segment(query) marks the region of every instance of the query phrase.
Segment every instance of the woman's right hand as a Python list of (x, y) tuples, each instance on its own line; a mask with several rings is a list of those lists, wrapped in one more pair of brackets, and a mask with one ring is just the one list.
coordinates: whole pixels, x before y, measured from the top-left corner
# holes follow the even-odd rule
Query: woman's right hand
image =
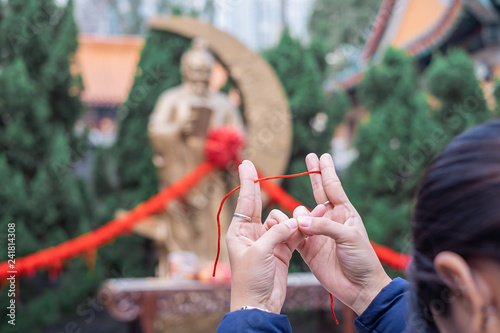
[(309, 236), (300, 243), (297, 248), (302, 257), (322, 285), (337, 298), (355, 311), (358, 315), (362, 314), (381, 289), (392, 281), (385, 272), (371, 245), (361, 218), (346, 196), (335, 170), (332, 158), (327, 154), (322, 155), (320, 161), (315, 154), (309, 154), (306, 158), (307, 167), (309, 171), (321, 171), (310, 176), (315, 199), (319, 205), (329, 201), (322, 217), (315, 217), (314, 210), (311, 215), (304, 207), (302, 212), (297, 209), (294, 215), (298, 220), (300, 229), (305, 236)]

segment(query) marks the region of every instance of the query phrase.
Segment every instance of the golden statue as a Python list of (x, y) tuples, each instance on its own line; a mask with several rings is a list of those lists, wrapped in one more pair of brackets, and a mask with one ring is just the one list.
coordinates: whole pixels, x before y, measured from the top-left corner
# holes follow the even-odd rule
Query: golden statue
[[(214, 60), (213, 56), (208, 50), (206, 41), (194, 38), (192, 48), (181, 57), (181, 69), (183, 84), (168, 90), (161, 94), (151, 115), (148, 128), (148, 134), (154, 153), (153, 162), (159, 172), (160, 190), (187, 175), (205, 160), (204, 147), (206, 133), (211, 128), (229, 125), (243, 129), (242, 116), (226, 94), (209, 90), (209, 81)], [(190, 251), (197, 255), (202, 266), (214, 260), (217, 247), (217, 233), (216, 216), (220, 201), (234, 183), (234, 176), (225, 171), (215, 171), (206, 177), (182, 199), (172, 201), (166, 208), (164, 212), (137, 225), (134, 230), (138, 233), (154, 240), (159, 260), (157, 275), (161, 277), (167, 277), (169, 273), (167, 254), (174, 251)], [(234, 206), (228, 201), (221, 216), (223, 236), (225, 236)], [(228, 261), (224, 241), (221, 245), (221, 261)]]

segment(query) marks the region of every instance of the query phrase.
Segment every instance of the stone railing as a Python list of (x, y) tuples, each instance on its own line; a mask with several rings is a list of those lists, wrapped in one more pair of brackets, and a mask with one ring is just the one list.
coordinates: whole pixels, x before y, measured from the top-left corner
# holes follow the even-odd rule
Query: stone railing
[[(192, 315), (225, 313), (229, 311), (230, 295), (230, 283), (214, 283), (191, 280), (179, 281), (151, 278), (137, 278), (135, 279), (111, 279), (104, 282), (99, 293), (102, 303), (106, 305), (108, 312), (116, 319), (122, 321), (129, 321), (140, 319), (143, 333), (155, 333), (155, 319), (160, 318), (167, 318), (172, 316)], [(300, 309), (330, 310), (330, 299), (328, 293), (311, 273), (291, 273), (288, 278), (287, 296), (283, 308), (283, 312), (287, 312)], [(342, 308), (343, 326), (343, 332), (350, 331), (354, 314), (335, 299), (334, 306), (338, 313)]]

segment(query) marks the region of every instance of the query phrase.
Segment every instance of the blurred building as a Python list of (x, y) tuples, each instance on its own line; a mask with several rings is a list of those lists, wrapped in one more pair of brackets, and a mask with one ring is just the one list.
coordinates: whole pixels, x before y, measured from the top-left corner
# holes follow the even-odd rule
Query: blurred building
[(218, 9), (213, 23), (218, 28), (229, 33), (237, 38), (253, 50), (260, 50), (272, 47), (278, 43), (285, 23), (288, 27), (292, 35), (304, 41), (308, 41), (309, 37), (307, 26), (312, 7), (314, 0), (289, 0), (285, 1), (277, 0), (256, 0), (252, 1), (234, 0), (226, 0), (227, 3), (236, 3), (232, 6), (228, 5), (224, 5), (224, 0), (218, 1)]
[(120, 105), (126, 98), (132, 85), (140, 56), (140, 52), (144, 44), (144, 40), (141, 36), (119, 35), (104, 36), (102, 35), (88, 35), (84, 34), (79, 36), (79, 46), (75, 58), (79, 71), (81, 72), (84, 85), (84, 90), (81, 97), (82, 101), (87, 105), (95, 108), (96, 111), (105, 113), (105, 108), (113, 108)]
[(444, 51), (450, 47), (460, 47), (466, 50), (473, 58), (476, 65), (478, 78), (482, 81), (491, 79), (495, 76), (500, 76), (500, 2), (493, 0), (383, 0), (364, 48), (356, 64), (338, 77), (338, 84), (346, 89), (352, 89), (360, 82), (369, 62), (379, 62), (390, 45), (405, 50), (416, 58), (422, 68), (429, 64), (432, 52), (436, 50)]
[[(116, 133), (116, 117), (118, 109), (126, 100), (132, 87), (140, 58), (141, 51), (145, 43), (144, 38), (140, 36), (126, 35), (97, 35), (81, 34), (79, 38), (79, 46), (75, 56), (74, 73), (81, 75), (84, 87), (81, 98), (87, 108), (84, 116), (77, 125), (77, 131), (88, 130), (90, 139), (94, 145), (109, 145), (113, 143)], [(225, 68), (216, 61), (213, 68), (210, 83), (211, 90), (220, 90), (227, 82), (228, 74)], [(239, 94), (235, 91), (230, 91), (230, 98), (239, 106)]]
[[(304, 41), (309, 40), (307, 25), (314, 0), (136, 0), (75, 0), (75, 13), (80, 31), (79, 46), (77, 51), (75, 71), (81, 74), (85, 88), (81, 97), (87, 108), (86, 114), (77, 127), (89, 129), (93, 143), (109, 145), (114, 139), (116, 129), (115, 116), (119, 106), (125, 101), (132, 86), (144, 41), (143, 36), (123, 34), (126, 29), (141, 31), (147, 28), (147, 18), (170, 11), (173, 6), (182, 6), (186, 12), (198, 12), (201, 20), (211, 20), (215, 27), (234, 36), (251, 49), (260, 50), (272, 47), (279, 41), (285, 22), (293, 35)], [(222, 66), (216, 65), (213, 75), (212, 89), (219, 89), (227, 81), (227, 74)], [(131, 26), (124, 27), (122, 22), (137, 21), (135, 28)], [(230, 96), (237, 102), (237, 93)], [(211, 13), (206, 9), (212, 6)]]
[[(147, 28), (147, 19), (152, 16), (169, 13), (172, 6), (182, 6), (186, 12), (197, 12), (201, 20), (212, 22), (215, 27), (231, 34), (251, 49), (257, 51), (274, 46), (279, 40), (285, 21), (292, 35), (307, 43), (309, 36), (307, 26), (314, 0), (173, 0), (142, 0), (138, 1), (124, 0), (75, 0), (75, 14), (79, 26), (80, 32), (90, 34), (144, 33)], [(127, 24), (132, 21), (137, 24)], [(138, 4), (135, 8), (133, 3)]]
[(90, 140), (97, 145), (108, 145), (112, 143), (116, 134), (115, 117), (118, 108), (126, 99), (132, 86), (144, 41), (142, 37), (121, 35), (108, 36), (98, 35), (79, 35), (79, 45), (75, 57), (75, 65), (74, 70), (81, 75), (84, 87), (81, 98), (87, 109), (82, 119), (78, 126), (87, 128), (90, 132)]

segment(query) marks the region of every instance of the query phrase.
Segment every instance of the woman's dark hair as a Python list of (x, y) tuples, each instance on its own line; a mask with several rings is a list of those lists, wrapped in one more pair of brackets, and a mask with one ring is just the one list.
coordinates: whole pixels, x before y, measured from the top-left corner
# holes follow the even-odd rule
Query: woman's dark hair
[(466, 261), (475, 257), (486, 257), (500, 261), (500, 121), (492, 121), (476, 127), (458, 136), (442, 151), (429, 168), (421, 184), (412, 225), (413, 249), (412, 261), (408, 273), (412, 283), (411, 295), (412, 317), (409, 321), (413, 331), (426, 332), (437, 332), (430, 309), (447, 316), (450, 303), (454, 297), (436, 273), (433, 262), (437, 254), (443, 251), (452, 251), (463, 257)]

